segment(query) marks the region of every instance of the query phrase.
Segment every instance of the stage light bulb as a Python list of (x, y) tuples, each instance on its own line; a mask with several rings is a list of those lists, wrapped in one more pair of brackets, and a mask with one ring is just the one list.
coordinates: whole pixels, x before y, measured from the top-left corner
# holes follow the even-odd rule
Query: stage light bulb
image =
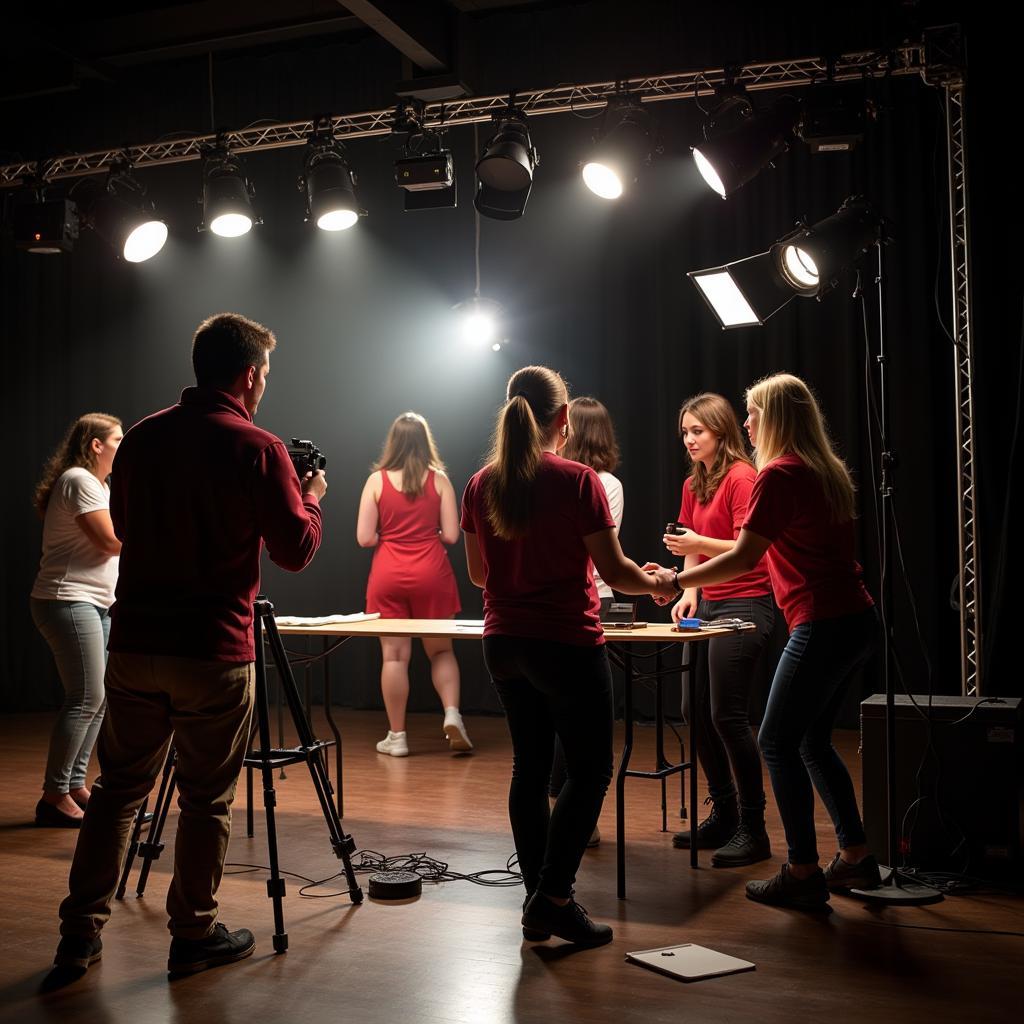
[(462, 333), (465, 340), (475, 345), (484, 345), (490, 343), (496, 331), (496, 325), (493, 316), (487, 313), (478, 311), (465, 314), (462, 327)]
[(623, 185), (621, 179), (614, 169), (607, 165), (599, 162), (589, 162), (583, 168), (582, 174), (584, 182), (591, 191), (598, 196), (605, 199), (615, 199), (621, 196), (623, 192)]
[(164, 222), (156, 220), (151, 220), (143, 223), (131, 231), (124, 244), (123, 251), (123, 256), (126, 261), (136, 263), (145, 261), (156, 255), (165, 244), (168, 234), (168, 229)]
[(724, 199), (726, 196), (726, 189), (719, 175), (708, 159), (703, 155), (699, 149), (693, 149), (693, 156), (699, 171), (707, 184)]
[(358, 220), (358, 215), (355, 211), (347, 209), (329, 210), (320, 216), (316, 222), (318, 228), (327, 231), (341, 231), (352, 227)]
[(813, 288), (819, 285), (819, 272), (813, 259), (806, 250), (796, 245), (786, 245), (783, 251), (783, 264), (785, 273), (792, 283), (801, 288)]
[(242, 214), (230, 213), (215, 217), (210, 224), (210, 230), (221, 237), (238, 237), (247, 233), (251, 230), (253, 223), (251, 218)]

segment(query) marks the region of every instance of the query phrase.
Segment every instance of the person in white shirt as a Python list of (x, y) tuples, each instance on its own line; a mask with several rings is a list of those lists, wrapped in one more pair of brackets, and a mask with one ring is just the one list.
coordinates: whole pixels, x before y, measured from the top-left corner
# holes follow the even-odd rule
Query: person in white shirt
[(76, 419), (46, 465), (35, 491), (34, 504), (43, 522), (42, 557), (30, 600), (33, 620), (52, 650), (66, 696), (51, 737), (42, 794), (34, 812), (37, 826), (80, 828), (90, 793), (85, 774), (105, 710), (104, 678), (110, 607), (113, 603), (121, 545), (114, 532), (109, 511), (109, 488), (106, 483), (122, 433), (121, 420), (109, 415), (93, 412)]
[[(580, 396), (569, 403), (569, 439), (561, 454), (565, 458), (588, 466), (596, 471), (605, 491), (612, 517), (615, 522), (617, 536), (623, 519), (624, 497), (622, 483), (612, 472), (619, 466), (620, 454), (613, 424), (607, 408), (598, 400), (589, 396)], [(560, 741), (556, 737), (549, 791), (550, 798), (556, 799), (565, 781), (565, 760)], [(594, 566), (593, 577), (601, 603), (601, 615), (603, 620), (614, 597), (612, 589), (603, 581)], [(599, 828), (595, 826), (587, 847), (596, 847), (600, 842)]]

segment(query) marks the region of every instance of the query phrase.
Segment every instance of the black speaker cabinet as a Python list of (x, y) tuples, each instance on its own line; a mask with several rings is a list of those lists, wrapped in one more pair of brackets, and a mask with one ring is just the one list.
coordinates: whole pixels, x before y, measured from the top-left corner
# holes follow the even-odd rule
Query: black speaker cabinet
[[(897, 850), (905, 855), (907, 863), (922, 870), (960, 872), (993, 879), (1024, 871), (1024, 701), (1010, 697), (993, 704), (974, 697), (935, 696), (929, 713), (927, 696), (915, 696), (920, 713), (905, 694), (895, 698), (896, 768), (894, 794), (899, 826)], [(861, 742), (864, 822), (871, 850), (882, 864), (889, 862), (885, 767), (885, 695), (873, 695), (861, 703)]]

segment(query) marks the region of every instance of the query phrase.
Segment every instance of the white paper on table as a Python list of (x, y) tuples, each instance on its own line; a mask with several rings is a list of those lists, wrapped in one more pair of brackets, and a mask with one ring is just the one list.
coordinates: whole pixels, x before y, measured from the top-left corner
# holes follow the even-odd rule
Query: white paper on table
[(296, 627), (329, 625), (374, 620), (380, 618), (380, 613), (364, 613), (337, 614), (315, 617), (293, 616), (287, 616), (275, 615), (275, 621), (280, 626)]

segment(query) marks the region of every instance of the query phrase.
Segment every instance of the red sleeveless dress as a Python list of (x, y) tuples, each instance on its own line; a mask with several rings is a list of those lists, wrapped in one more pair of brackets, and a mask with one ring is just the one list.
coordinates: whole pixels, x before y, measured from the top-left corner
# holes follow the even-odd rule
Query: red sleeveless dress
[(422, 495), (412, 498), (394, 488), (385, 469), (381, 470), (382, 490), (378, 505), (378, 542), (374, 555), (366, 590), (366, 612), (377, 612), (384, 618), (451, 618), (461, 609), (456, 581), (448, 556), (439, 536), (441, 499), (435, 486), (435, 473), (429, 470)]

